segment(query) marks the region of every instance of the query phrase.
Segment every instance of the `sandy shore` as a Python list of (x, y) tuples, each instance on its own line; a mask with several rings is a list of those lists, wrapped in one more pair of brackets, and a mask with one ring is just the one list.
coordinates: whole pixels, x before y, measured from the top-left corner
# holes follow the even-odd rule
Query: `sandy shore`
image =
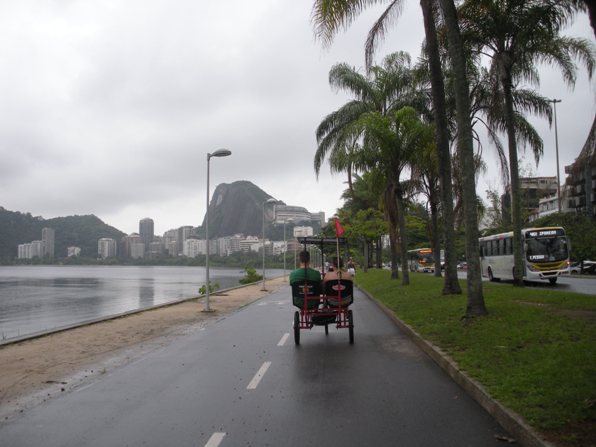
[(210, 306), (214, 312), (203, 313), (204, 299), (188, 301), (178, 304), (133, 314), (123, 317), (0, 347), (0, 420), (4, 420), (56, 395), (86, 383), (157, 348), (165, 345), (175, 338), (201, 329), (207, 324), (286, 285), (282, 277), (266, 281), (267, 291), (261, 291), (261, 283), (231, 290), (210, 296)]

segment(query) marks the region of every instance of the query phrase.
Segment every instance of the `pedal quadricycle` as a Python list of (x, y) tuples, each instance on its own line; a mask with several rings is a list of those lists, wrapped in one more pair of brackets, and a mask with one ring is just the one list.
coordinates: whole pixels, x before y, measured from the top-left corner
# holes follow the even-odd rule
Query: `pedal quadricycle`
[[(344, 247), (346, 243), (345, 238), (324, 238), (298, 237), (304, 248), (301, 254), (301, 267), (293, 272), (290, 278), (293, 304), (300, 310), (295, 311), (293, 324), (295, 345), (300, 345), (300, 330), (311, 329), (315, 326), (324, 326), (326, 335), (329, 335), (329, 326), (334, 324), (337, 329), (348, 329), (350, 345), (354, 343), (354, 335), (353, 312), (349, 307), (353, 302), (353, 284), (352, 275), (342, 271), (341, 257), (336, 257), (336, 266), (333, 272), (326, 272), (324, 268), (325, 264), (324, 260), (325, 246), (336, 246), (338, 255), (340, 243)], [(302, 257), (310, 246), (315, 246), (319, 248), (321, 255), (321, 274), (308, 266), (309, 256), (304, 261)]]

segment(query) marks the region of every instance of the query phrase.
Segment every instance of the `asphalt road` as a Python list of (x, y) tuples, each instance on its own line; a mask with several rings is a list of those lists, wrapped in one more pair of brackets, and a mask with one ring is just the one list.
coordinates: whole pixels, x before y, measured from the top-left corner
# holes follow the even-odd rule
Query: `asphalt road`
[[(559, 276), (556, 285), (552, 285), (547, 281), (529, 281), (525, 282), (525, 286), (536, 288), (550, 288), (554, 290), (565, 291), (584, 294), (596, 295), (596, 276), (590, 275), (572, 275), (568, 276)], [(458, 271), (458, 277), (462, 280), (466, 279), (466, 271)], [(501, 280), (500, 282), (504, 284), (511, 284), (512, 281)], [(482, 277), (483, 281), (489, 281), (488, 277)]]
[(29, 446), (197, 446), (201, 447), (274, 446), (442, 446), (503, 446), (494, 435), (507, 435), (494, 419), (469, 397), (437, 366), (397, 329), (393, 323), (372, 301), (357, 293), (354, 305), (355, 345), (348, 344), (348, 330), (331, 328), (327, 337), (322, 326), (301, 333), (301, 346), (295, 347), (292, 332), (292, 312), (289, 286), (199, 330), (190, 333), (132, 363), (109, 372), (94, 382), (46, 402), (0, 425), (0, 444), (4, 447)]

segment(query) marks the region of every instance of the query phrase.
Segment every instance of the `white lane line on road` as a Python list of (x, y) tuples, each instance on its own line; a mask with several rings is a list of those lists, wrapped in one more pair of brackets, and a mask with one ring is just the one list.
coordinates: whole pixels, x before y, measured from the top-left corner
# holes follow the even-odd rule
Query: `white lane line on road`
[(226, 434), (225, 432), (214, 432), (208, 441), (205, 445), (205, 447), (218, 447), (222, 441)]
[(284, 346), (284, 345), (289, 337), (290, 334), (289, 333), (285, 333), (280, 340), (277, 345), (278, 346)]
[(247, 387), (247, 390), (251, 390), (256, 389), (259, 383), (270, 366), (272, 362), (268, 361), (264, 362), (260, 369), (257, 372)]

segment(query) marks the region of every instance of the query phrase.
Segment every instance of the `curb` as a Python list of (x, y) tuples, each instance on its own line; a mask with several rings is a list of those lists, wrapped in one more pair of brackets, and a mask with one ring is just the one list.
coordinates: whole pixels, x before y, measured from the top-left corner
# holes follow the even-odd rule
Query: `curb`
[(477, 381), (469, 376), (442, 350), (425, 339), (410, 326), (397, 317), (394, 312), (363, 289), (358, 289), (372, 301), (388, 316), (395, 322), (397, 326), (407, 334), (409, 338), (437, 364), (461, 387), (491, 415), (496, 419), (498, 423), (514, 437), (516, 442), (526, 447), (557, 447), (542, 439), (539, 434), (524, 421), (522, 417), (504, 406), (490, 396), (486, 389)]

